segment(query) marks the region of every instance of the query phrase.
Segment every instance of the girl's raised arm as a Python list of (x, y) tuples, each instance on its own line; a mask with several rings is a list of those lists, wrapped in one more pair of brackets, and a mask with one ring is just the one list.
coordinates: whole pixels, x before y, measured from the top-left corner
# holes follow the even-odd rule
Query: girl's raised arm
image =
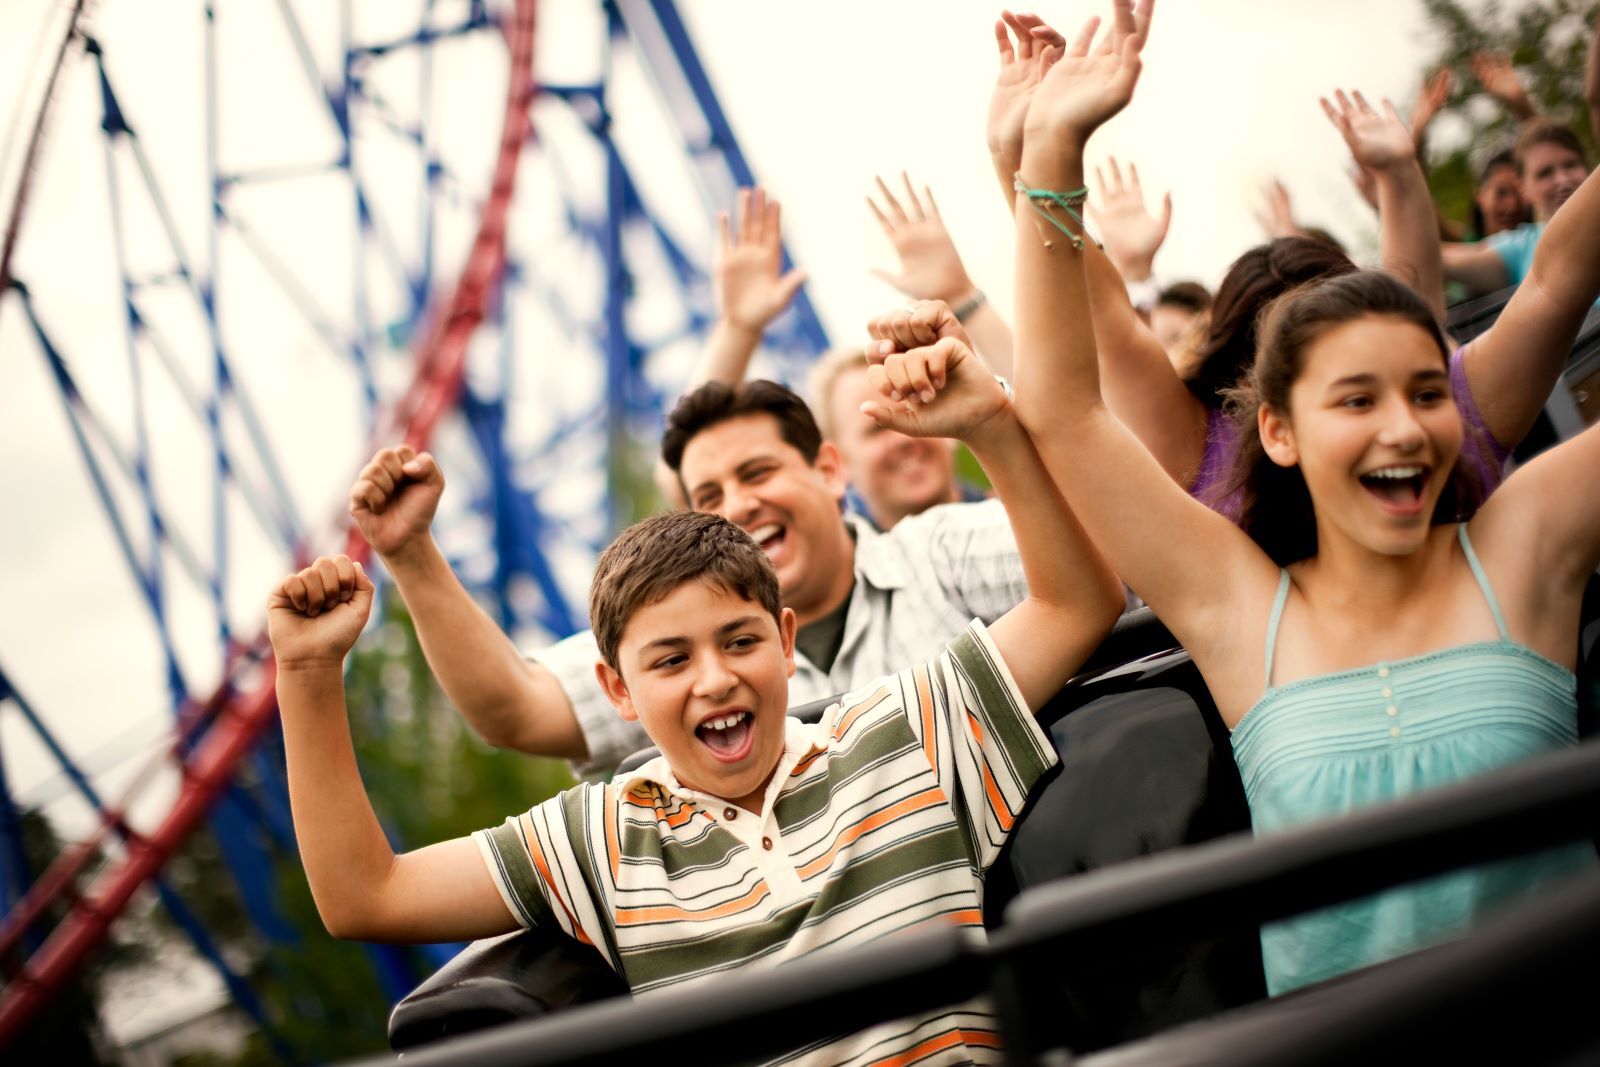
[[(1164, 620), (1202, 665), (1238, 662), (1242, 687), (1259, 689), (1261, 646), (1253, 626), (1239, 623), (1259, 613), (1262, 635), (1278, 571), (1248, 537), (1225, 518), (1189, 497), (1107, 409), (1102, 397), (1076, 212), (1081, 199), (1083, 145), (1091, 132), (1127, 104), (1139, 72), (1143, 20), (1136, 24), (1132, 0), (1116, 0), (1114, 25), (1098, 48), (1090, 50), (1080, 38), (1041, 81), (1028, 111), (1016, 204), (1018, 293), (1016, 375), (1017, 410), (1052, 475), (1092, 539), (1118, 573)], [(1214, 685), (1234, 673), (1232, 667), (1207, 675)], [(1240, 640), (1250, 641), (1251, 653), (1234, 655)]]

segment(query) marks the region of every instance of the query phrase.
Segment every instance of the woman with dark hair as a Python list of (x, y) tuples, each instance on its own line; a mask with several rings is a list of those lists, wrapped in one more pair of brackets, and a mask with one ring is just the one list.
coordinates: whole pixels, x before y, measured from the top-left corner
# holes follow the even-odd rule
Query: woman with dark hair
[(1514, 154), (1509, 148), (1491, 156), (1483, 165), (1474, 191), (1470, 233), (1463, 236), (1463, 240), (1476, 241), (1500, 232), (1513, 230), (1533, 220), (1530, 208), (1522, 196), (1521, 185)]
[[(1600, 427), (1522, 466), (1474, 515), (1461, 506), (1473, 477), (1462, 461), (1463, 419), (1451, 396), (1448, 350), (1431, 309), (1408, 287), (1381, 271), (1349, 271), (1302, 285), (1274, 303), (1258, 327), (1257, 354), (1242, 401), (1256, 432), (1243, 435), (1232, 487), (1240, 491), (1242, 530), (1180, 490), (1102, 398), (1083, 252), (1055, 232), (1082, 233), (1066, 205), (1083, 180), (1083, 148), (1091, 132), (1126, 105), (1139, 71), (1143, 29), (1128, 0), (1119, 0), (1109, 48), (1075, 47), (1043, 75), (1030, 102), (1018, 178), (1016, 406), (1056, 481), (1099, 550), (1189, 650), (1228, 726), (1258, 833), (1328, 817), (1454, 781), (1576, 741), (1575, 641), (1582, 589), (1600, 560)], [(1594, 860), (1592, 848), (1575, 846), (1458, 873), (1273, 925), (1262, 932), (1269, 988), (1278, 993), (1463, 933), (1484, 915)], [(1588, 181), (1546, 240), (1581, 246), (1600, 226), (1600, 182)], [(1586, 303), (1600, 292), (1600, 259), (1576, 255), (1565, 285)]]

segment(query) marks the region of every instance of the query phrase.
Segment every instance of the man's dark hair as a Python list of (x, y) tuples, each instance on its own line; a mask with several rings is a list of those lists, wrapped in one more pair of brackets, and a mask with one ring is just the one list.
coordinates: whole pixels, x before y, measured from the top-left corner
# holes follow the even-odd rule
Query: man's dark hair
[(589, 605), (591, 626), (603, 659), (620, 674), (618, 647), (627, 623), (641, 607), (659, 602), (690, 581), (704, 581), (763, 608), (781, 625), (782, 606), (777, 578), (769, 559), (744, 530), (713, 513), (682, 511), (647, 518), (628, 528), (601, 554), (591, 586)]
[(1194, 281), (1181, 281), (1172, 284), (1163, 289), (1156, 298), (1155, 305), (1175, 307), (1199, 315), (1211, 307), (1212, 295), (1206, 287)]
[(815, 463), (821, 445), (822, 436), (811, 410), (797, 394), (776, 382), (761, 379), (741, 382), (732, 386), (719, 382), (709, 382), (683, 396), (668, 416), (661, 447), (662, 460), (674, 473), (679, 472), (684, 452), (689, 442), (699, 433), (728, 420), (751, 414), (769, 414), (775, 419), (782, 439), (801, 453), (808, 463)]

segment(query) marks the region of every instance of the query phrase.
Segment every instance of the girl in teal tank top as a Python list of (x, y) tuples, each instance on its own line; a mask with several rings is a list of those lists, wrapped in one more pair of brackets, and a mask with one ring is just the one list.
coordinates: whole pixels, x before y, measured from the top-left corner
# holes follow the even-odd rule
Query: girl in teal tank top
[[(1582, 587), (1600, 562), (1600, 426), (1591, 429), (1516, 470), (1473, 515), (1470, 475), (1459, 462), (1465, 430), (1450, 391), (1447, 343), (1425, 301), (1389, 273), (1360, 271), (1314, 282), (1275, 301), (1257, 327), (1257, 362), (1232, 405), (1244, 433), (1229, 486), (1243, 501), (1237, 525), (1192, 499), (1107, 409), (1102, 392), (1083, 261), (1097, 252), (1056, 232), (1077, 233), (1076, 217), (1061, 208), (1082, 184), (1084, 141), (1132, 96), (1147, 13), (1119, 0), (1107, 50), (1070, 50), (1040, 75), (1029, 106), (1017, 184), (1016, 409), (1057, 484), (1101, 553), (1187, 647), (1230, 728), (1257, 832), (1267, 834), (1417, 793), (1576, 742), (1574, 664)], [(1338, 974), (1467, 931), (1485, 915), (1593, 860), (1592, 848), (1580, 845), (1399, 889), (1268, 928), (1263, 950), (1271, 989), (1280, 990)], [(1584, 250), (1600, 228), (1600, 179), (1591, 176), (1567, 203), (1541, 243), (1528, 296), (1500, 326), (1532, 348), (1570, 342), (1583, 309), (1600, 294), (1600, 258)], [(1388, 136), (1397, 120), (1342, 96), (1324, 109), (1347, 138), (1371, 148), (1385, 210), (1427, 209), (1427, 194), (1402, 138)], [(1505, 399), (1492, 386), (1474, 394), (1492, 426)]]
[[(1267, 627), (1265, 693), (1234, 730), (1231, 740), (1258, 834), (1329, 817), (1481, 773), (1524, 758), (1576, 744), (1576, 679), (1571, 671), (1511, 638), (1497, 601), (1463, 524), (1457, 527), (1461, 547), (1499, 634), (1498, 638), (1271, 686), (1274, 644), (1292, 580), (1283, 570)], [(1314, 982), (1466, 932), (1475, 918), (1594, 861), (1593, 848), (1586, 843), (1457, 873), (1267, 926), (1262, 930), (1262, 950), (1269, 991), (1276, 993)]]

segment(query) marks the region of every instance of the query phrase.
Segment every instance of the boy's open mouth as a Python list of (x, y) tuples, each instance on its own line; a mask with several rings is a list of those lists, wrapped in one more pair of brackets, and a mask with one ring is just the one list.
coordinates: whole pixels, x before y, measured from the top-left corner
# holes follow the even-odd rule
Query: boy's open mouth
[(1419, 511), (1430, 468), (1420, 465), (1395, 465), (1368, 472), (1359, 476), (1360, 483), (1383, 504), (1390, 512), (1398, 514), (1412, 514)]
[(714, 716), (697, 726), (694, 732), (717, 759), (727, 762), (734, 762), (746, 757), (753, 741), (753, 714), (748, 711), (738, 711)]
[(770, 557), (786, 542), (787, 528), (777, 523), (766, 523), (750, 530), (749, 534), (762, 550)]

